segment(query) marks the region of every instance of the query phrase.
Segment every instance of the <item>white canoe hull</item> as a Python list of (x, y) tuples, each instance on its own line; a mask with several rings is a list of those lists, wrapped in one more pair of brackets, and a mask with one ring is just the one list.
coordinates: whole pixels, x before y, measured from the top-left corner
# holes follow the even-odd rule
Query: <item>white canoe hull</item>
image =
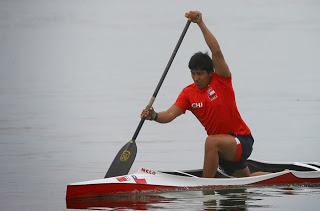
[(258, 168), (263, 168), (257, 170), (280, 169), (288, 167), (289, 170), (284, 170), (264, 175), (241, 178), (223, 177), (225, 178), (203, 178), (198, 176), (201, 172), (201, 170), (163, 172), (142, 168), (137, 172), (132, 174), (108, 178), (87, 181), (69, 184), (67, 187), (66, 199), (70, 199), (77, 198), (102, 196), (136, 192), (162, 192), (188, 190), (197, 190), (209, 188), (229, 188), (243, 186), (260, 186), (273, 185), (296, 184), (320, 184), (320, 165), (317, 163), (302, 163), (274, 164), (253, 161), (251, 161), (249, 168), (254, 169), (254, 164)]

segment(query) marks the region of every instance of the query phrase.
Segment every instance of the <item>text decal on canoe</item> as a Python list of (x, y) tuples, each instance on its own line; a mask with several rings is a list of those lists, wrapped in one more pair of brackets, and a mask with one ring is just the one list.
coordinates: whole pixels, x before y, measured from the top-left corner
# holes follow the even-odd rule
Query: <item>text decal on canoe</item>
[(156, 172), (150, 169), (145, 168), (141, 168), (141, 171), (146, 172), (144, 173), (155, 175), (156, 173)]

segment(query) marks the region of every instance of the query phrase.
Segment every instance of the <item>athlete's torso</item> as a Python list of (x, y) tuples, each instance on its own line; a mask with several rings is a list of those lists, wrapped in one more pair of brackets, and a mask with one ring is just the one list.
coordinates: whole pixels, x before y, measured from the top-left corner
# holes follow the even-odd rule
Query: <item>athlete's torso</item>
[(190, 110), (198, 119), (205, 128), (208, 135), (221, 134), (244, 135), (251, 134), (250, 130), (246, 124), (242, 119), (236, 105), (235, 97), (231, 81), (231, 77), (225, 78), (213, 73), (213, 78), (207, 87), (203, 89), (199, 89), (195, 84), (192, 84), (183, 89), (178, 98), (175, 104), (183, 110)]

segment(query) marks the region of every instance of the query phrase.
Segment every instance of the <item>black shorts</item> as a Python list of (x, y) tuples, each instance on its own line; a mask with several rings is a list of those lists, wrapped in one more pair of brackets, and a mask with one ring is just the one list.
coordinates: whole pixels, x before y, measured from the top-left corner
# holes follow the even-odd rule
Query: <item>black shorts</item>
[(251, 134), (249, 135), (241, 135), (235, 136), (240, 142), (242, 150), (241, 158), (240, 161), (234, 162), (236, 161), (228, 161), (223, 159), (219, 157), (219, 165), (222, 170), (226, 173), (230, 175), (232, 175), (234, 171), (246, 168), (247, 166), (246, 162), (249, 156), (251, 155), (253, 147), (254, 140)]

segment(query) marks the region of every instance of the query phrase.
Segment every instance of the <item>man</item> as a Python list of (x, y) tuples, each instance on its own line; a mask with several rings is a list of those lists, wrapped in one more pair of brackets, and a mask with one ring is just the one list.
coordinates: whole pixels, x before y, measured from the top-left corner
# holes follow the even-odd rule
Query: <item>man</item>
[(246, 160), (250, 155), (252, 151), (252, 146), (254, 141), (249, 128), (242, 119), (239, 113), (236, 105), (234, 92), (231, 79), (231, 73), (222, 53), (219, 44), (202, 19), (202, 14), (196, 10), (185, 13), (185, 17), (198, 25), (212, 54), (212, 60), (208, 54), (199, 52), (193, 55), (189, 62), (189, 66), (194, 83), (184, 88), (173, 105), (168, 110), (157, 113), (152, 109), (144, 109), (141, 114), (141, 118), (145, 118), (160, 123), (167, 123), (189, 110), (195, 115), (207, 131), (208, 136), (205, 143), (205, 150), (203, 170), (203, 177), (214, 177), (217, 171), (218, 165), (227, 173), (236, 177), (243, 177), (251, 175), (249, 169), (246, 164)]

